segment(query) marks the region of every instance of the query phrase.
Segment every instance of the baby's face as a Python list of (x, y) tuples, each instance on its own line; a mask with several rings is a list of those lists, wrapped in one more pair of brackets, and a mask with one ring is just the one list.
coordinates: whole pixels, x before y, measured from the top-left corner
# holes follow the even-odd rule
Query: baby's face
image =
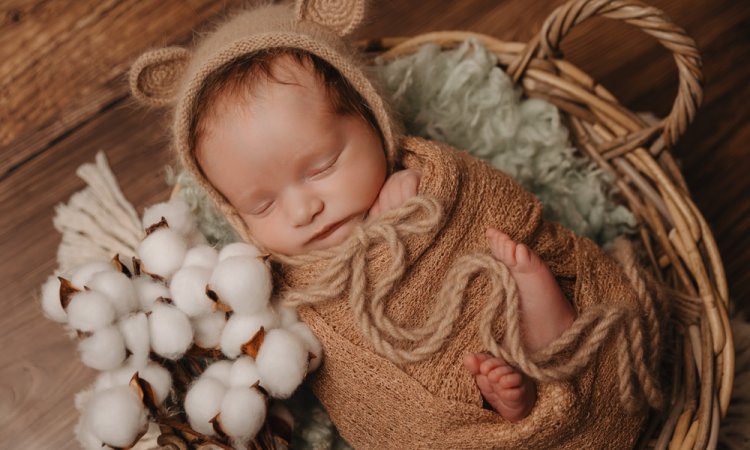
[(242, 101), (225, 101), (203, 141), (199, 161), (208, 179), (238, 211), (253, 237), (269, 251), (289, 255), (295, 255), (340, 244), (364, 218), (377, 197), (386, 177), (386, 160), (379, 135), (358, 115), (341, 116), (331, 111), (324, 87), (306, 67), (283, 60), (274, 66), (274, 75), (285, 84), (272, 81), (259, 86), (250, 105)]

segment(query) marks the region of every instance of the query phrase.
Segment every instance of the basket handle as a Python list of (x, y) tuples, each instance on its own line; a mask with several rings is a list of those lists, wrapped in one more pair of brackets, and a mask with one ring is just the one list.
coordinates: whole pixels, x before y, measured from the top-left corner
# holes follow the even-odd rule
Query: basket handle
[(661, 10), (644, 4), (636, 0), (572, 0), (554, 10), (546, 20), (538, 36), (530, 41), (508, 70), (514, 81), (519, 81), (533, 57), (548, 58), (560, 56), (560, 43), (574, 27), (591, 17), (599, 16), (621, 20), (639, 28), (644, 32), (654, 37), (666, 48), (672, 52), (678, 69), (679, 83), (677, 95), (669, 114), (662, 122), (665, 145), (672, 146), (686, 130), (702, 101), (703, 93), (702, 85), (703, 79), (701, 58), (694, 41), (682, 28), (674, 24)]

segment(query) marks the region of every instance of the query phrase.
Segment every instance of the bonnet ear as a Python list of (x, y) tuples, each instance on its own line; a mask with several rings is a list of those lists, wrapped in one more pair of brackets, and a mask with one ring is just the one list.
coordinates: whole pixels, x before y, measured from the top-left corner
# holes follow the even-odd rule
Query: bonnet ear
[(330, 28), (342, 37), (349, 35), (360, 25), (364, 17), (366, 4), (366, 0), (296, 0), (295, 9), (295, 15), (297, 20), (308, 20)]
[(129, 82), (132, 95), (141, 102), (154, 106), (163, 106), (173, 103), (176, 97), (178, 84), (190, 59), (190, 51), (184, 48), (174, 46), (148, 51), (140, 56), (131, 67), (129, 75)]

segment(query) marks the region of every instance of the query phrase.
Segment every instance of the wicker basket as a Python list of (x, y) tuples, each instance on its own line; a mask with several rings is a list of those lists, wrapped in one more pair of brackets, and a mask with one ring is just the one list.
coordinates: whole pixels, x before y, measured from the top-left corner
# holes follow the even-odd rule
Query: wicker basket
[[(641, 448), (716, 448), (720, 418), (726, 415), (732, 389), (734, 372), (734, 347), (728, 316), (728, 291), (724, 271), (712, 233), (691, 198), (684, 180), (669, 150), (685, 131), (702, 99), (702, 77), (700, 56), (693, 40), (659, 10), (632, 0), (574, 0), (554, 10), (544, 23), (541, 32), (528, 43), (503, 42), (489, 36), (466, 32), (433, 32), (409, 38), (388, 38), (359, 42), (365, 52), (388, 59), (414, 53), (421, 44), (433, 42), (445, 49), (454, 48), (469, 37), (476, 38), (497, 57), (498, 63), (522, 88), (525, 96), (543, 98), (559, 107), (570, 128), (573, 144), (605, 170), (616, 176), (616, 183), (640, 224), (640, 239), (649, 256), (653, 275), (677, 293), (673, 306), (676, 326), (675, 351), (679, 361), (669, 379), (672, 387), (671, 400), (665, 414), (654, 417), (641, 440)], [(679, 76), (679, 89), (670, 114), (662, 120), (648, 121), (623, 107), (611, 93), (561, 56), (560, 42), (577, 25), (595, 15), (622, 20), (653, 36), (673, 53)]]
[[(469, 37), (476, 38), (497, 57), (498, 63), (522, 88), (525, 96), (542, 98), (558, 106), (570, 129), (573, 144), (605, 170), (615, 175), (616, 183), (640, 225), (640, 240), (650, 259), (650, 269), (658, 280), (675, 291), (673, 308), (675, 328), (673, 347), (676, 363), (668, 377), (671, 393), (668, 409), (662, 414), (655, 414), (641, 438), (640, 448), (700, 449), (716, 447), (720, 419), (726, 415), (732, 389), (734, 372), (734, 347), (728, 316), (728, 292), (724, 271), (713, 236), (703, 217), (691, 199), (685, 182), (669, 150), (685, 131), (702, 99), (702, 77), (700, 56), (693, 40), (659, 10), (633, 0), (573, 0), (553, 11), (544, 23), (541, 32), (528, 43), (504, 42), (489, 36), (467, 32), (433, 32), (409, 38), (384, 38), (357, 42), (358, 47), (368, 55), (389, 59), (414, 53), (422, 44), (433, 42), (445, 49), (454, 48)], [(623, 107), (611, 93), (561, 56), (560, 41), (577, 25), (595, 15), (622, 20), (653, 36), (672, 53), (678, 67), (679, 87), (671, 112), (663, 120), (646, 120)]]

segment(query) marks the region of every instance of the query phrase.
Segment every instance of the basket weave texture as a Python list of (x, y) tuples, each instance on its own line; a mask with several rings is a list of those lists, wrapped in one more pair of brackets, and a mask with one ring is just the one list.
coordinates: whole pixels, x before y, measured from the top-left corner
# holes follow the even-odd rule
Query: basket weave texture
[[(389, 59), (414, 53), (423, 43), (435, 43), (446, 49), (454, 48), (468, 38), (475, 38), (496, 55), (498, 63), (522, 89), (525, 96), (545, 99), (559, 107), (570, 129), (573, 144), (604, 170), (614, 175), (625, 202), (639, 221), (639, 240), (648, 255), (649, 269), (657, 280), (672, 290), (672, 342), (667, 343), (675, 360), (667, 377), (671, 392), (667, 410), (654, 416), (642, 438), (642, 445), (651, 448), (714, 448), (717, 443), (720, 419), (726, 415), (733, 384), (734, 368), (734, 346), (728, 316), (728, 290), (723, 267), (714, 238), (705, 220), (691, 198), (684, 180), (670, 150), (686, 130), (702, 100), (702, 76), (700, 55), (693, 40), (660, 10), (632, 0), (574, 0), (554, 10), (546, 20), (539, 34), (527, 43), (505, 42), (486, 35), (468, 32), (434, 32), (407, 38), (384, 38), (358, 42), (359, 47), (371, 56)], [(598, 16), (620, 20), (637, 27), (655, 38), (672, 53), (679, 73), (678, 93), (668, 116), (660, 120), (649, 120), (627, 109), (606, 89), (565, 59), (560, 52), (560, 43), (573, 28), (587, 19)]]

